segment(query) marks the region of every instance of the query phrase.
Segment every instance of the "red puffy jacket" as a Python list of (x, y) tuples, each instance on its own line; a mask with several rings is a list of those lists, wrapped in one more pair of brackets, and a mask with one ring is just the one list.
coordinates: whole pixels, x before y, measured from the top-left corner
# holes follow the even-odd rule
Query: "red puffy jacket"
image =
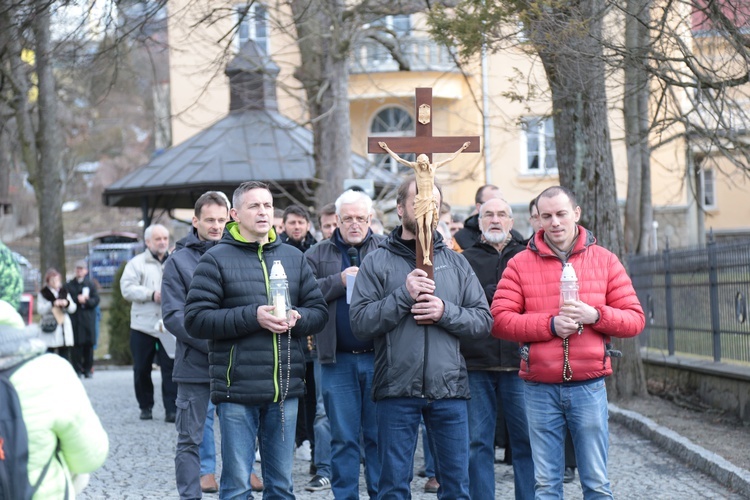
[[(528, 249), (518, 254), (508, 263), (494, 295), (491, 310), (494, 319), (492, 336), (521, 343), (528, 346), (528, 356), (522, 360), (519, 375), (525, 380), (543, 383), (562, 383), (564, 358), (563, 339), (552, 333), (550, 325), (552, 317), (558, 314), (560, 306), (560, 281), (563, 263), (544, 241), (541, 230), (529, 243)], [(573, 381), (582, 381), (609, 375), (613, 372), (605, 344), (610, 343), (610, 337), (633, 337), (641, 332), (645, 324), (645, 316), (630, 279), (617, 256), (596, 244), (596, 240), (590, 231), (578, 225), (579, 234), (568, 261), (573, 265), (579, 282), (580, 300), (596, 308), (601, 318), (594, 324), (585, 325), (582, 335), (573, 334), (569, 339), (569, 360)]]

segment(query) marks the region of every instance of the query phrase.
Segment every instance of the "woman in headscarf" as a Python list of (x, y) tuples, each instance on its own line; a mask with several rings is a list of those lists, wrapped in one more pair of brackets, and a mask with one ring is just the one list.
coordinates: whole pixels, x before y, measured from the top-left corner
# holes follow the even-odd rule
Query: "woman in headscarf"
[(70, 361), (74, 344), (74, 334), (71, 320), (69, 315), (75, 312), (77, 308), (76, 304), (63, 284), (61, 273), (52, 267), (45, 273), (44, 286), (39, 293), (37, 301), (37, 312), (42, 316), (51, 312), (57, 322), (57, 328), (51, 332), (44, 332), (40, 335), (47, 346), (49, 352), (53, 352)]

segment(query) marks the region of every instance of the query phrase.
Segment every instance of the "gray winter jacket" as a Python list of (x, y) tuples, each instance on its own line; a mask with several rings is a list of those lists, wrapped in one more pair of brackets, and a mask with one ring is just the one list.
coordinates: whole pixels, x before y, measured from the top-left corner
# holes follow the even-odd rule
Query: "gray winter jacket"
[(447, 248), (438, 232), (433, 233), (435, 251), (434, 266), (435, 294), (444, 302), (445, 310), (441, 319), (432, 325), (417, 325), (410, 310), (415, 302), (408, 293), (405, 284), (406, 276), (415, 268), (416, 254), (396, 237), (402, 232), (399, 225), (379, 247), (365, 258), (360, 268), (355, 284), (350, 311), (351, 324), (354, 335), (361, 340), (373, 339), (375, 346), (375, 370), (373, 382), (373, 400), (397, 397), (416, 397), (432, 399), (470, 398), (466, 364), (460, 352), (459, 338), (482, 338), (488, 336), (492, 326), (492, 320), (485, 295), (475, 274), (464, 257)]
[(200, 240), (194, 227), (187, 236), (178, 242), (176, 251), (171, 254), (165, 264), (162, 281), (161, 295), (161, 306), (164, 324), (167, 330), (177, 338), (173, 377), (174, 382), (191, 383), (209, 383), (208, 341), (191, 337), (187, 332), (184, 326), (184, 311), (186, 298), (195, 269), (202, 255), (218, 242)]
[[(316, 337), (316, 346), (318, 358), (321, 364), (336, 363), (337, 333), (337, 300), (346, 300), (346, 287), (341, 281), (342, 261), (342, 252), (333, 241), (333, 235), (331, 239), (324, 240), (309, 249), (305, 254), (317, 279), (318, 284), (328, 305), (328, 321), (325, 327)], [(386, 237), (370, 233), (358, 248), (360, 259), (364, 259), (367, 254), (375, 250)]]

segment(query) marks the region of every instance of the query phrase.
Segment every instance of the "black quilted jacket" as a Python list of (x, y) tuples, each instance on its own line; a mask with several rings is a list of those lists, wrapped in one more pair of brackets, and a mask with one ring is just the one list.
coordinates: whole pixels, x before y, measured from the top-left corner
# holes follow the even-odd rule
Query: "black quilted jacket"
[[(291, 375), (287, 398), (295, 398), (304, 395), (305, 360), (302, 343), (307, 335), (318, 334), (328, 319), (327, 307), (313, 274), (302, 252), (292, 246), (282, 244), (272, 233), (273, 241), (263, 245), (238, 241), (232, 233), (236, 231), (236, 223), (229, 223), (220, 243), (203, 255), (195, 270), (186, 301), (185, 314), (185, 327), (191, 336), (209, 340), (209, 358), (211, 385), (211, 398), (214, 403), (229, 402), (244, 404), (258, 404), (279, 401), (284, 392), (281, 382), (286, 383), (288, 370), (287, 345), (291, 351)], [(256, 314), (258, 306), (268, 304), (268, 275), (275, 260), (281, 260), (288, 278), (291, 304), (301, 315), (292, 331), (291, 346), (286, 334), (278, 335), (262, 328), (258, 323)]]

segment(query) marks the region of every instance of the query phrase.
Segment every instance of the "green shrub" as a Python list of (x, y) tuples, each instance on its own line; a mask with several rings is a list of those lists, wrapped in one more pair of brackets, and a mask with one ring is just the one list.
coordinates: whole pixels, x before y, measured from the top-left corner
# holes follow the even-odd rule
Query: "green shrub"
[(109, 353), (113, 363), (125, 365), (132, 364), (132, 356), (130, 346), (130, 318), (131, 304), (123, 298), (120, 287), (120, 280), (126, 264), (124, 262), (117, 271), (113, 279), (111, 305), (110, 307), (108, 324), (109, 328)]

